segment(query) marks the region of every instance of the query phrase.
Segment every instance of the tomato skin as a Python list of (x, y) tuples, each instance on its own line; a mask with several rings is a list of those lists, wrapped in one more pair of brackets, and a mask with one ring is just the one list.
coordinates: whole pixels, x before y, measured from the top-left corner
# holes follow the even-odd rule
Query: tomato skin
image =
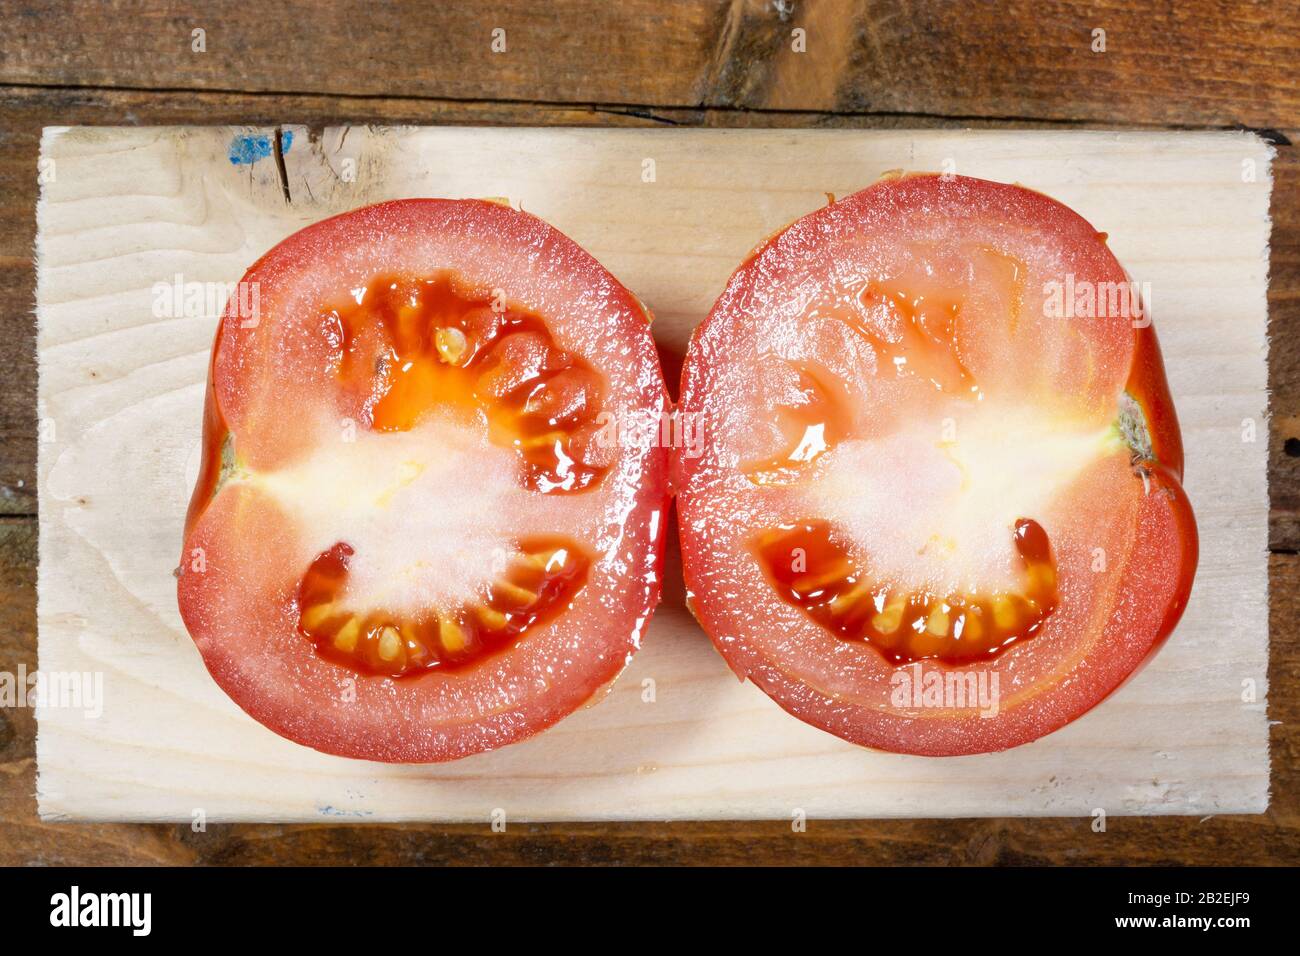
[[(1120, 571), (1103, 585), (1070, 567), (1071, 610), (1050, 622), (1043, 635), (976, 667), (955, 667), (928, 660), (918, 675), (963, 673), (1002, 680), (1002, 707), (991, 716), (955, 708), (917, 709), (890, 705), (889, 684), (908, 667), (891, 667), (869, 646), (836, 639), (773, 595), (737, 536), (719, 530), (718, 514), (747, 515), (754, 509), (736, 502), (729, 511), (713, 499), (730, 494), (725, 461), (674, 461), (684, 574), (691, 610), (737, 677), (750, 679), (790, 714), (855, 744), (892, 752), (944, 757), (997, 751), (1027, 743), (1068, 724), (1095, 706), (1140, 670), (1173, 631), (1189, 600), (1199, 546), (1192, 509), (1181, 487), (1184, 451), (1154, 329), (1147, 324), (1127, 332), (1117, 327), (1097, 332), (1088, 346), (1128, 360), (1106, 378), (1113, 409), (1123, 391), (1142, 409), (1152, 459), (1103, 461), (1064, 497), (1075, 552), (1085, 553), (1085, 526), (1105, 544)], [(886, 180), (810, 215), (764, 241), (739, 267), (705, 322), (694, 332), (683, 370), (680, 411), (703, 419), (705, 429), (736, 430), (726, 404), (743, 399), (720, 396), (733, 362), (745, 361), (763, 315), (753, 305), (778, 301), (782, 282), (800, 282), (801, 295), (816, 285), (814, 260), (823, 237), (851, 235), (850, 219), (874, 223), (932, 206), (950, 217), (984, 216), (1054, 236), (1097, 276), (1124, 282), (1128, 278), (1093, 228), (1067, 207), (1029, 190), (961, 177), (909, 176)]]
[(1182, 482), (1184, 470), (1184, 453), (1176, 411), (1168, 388), (1163, 362), (1153, 325), (1135, 330), (1136, 346), (1132, 368), (1126, 391), (1138, 402), (1145, 416), (1155, 459), (1177, 483)]
[(200, 468), (187, 510), (184, 527), (187, 537), (203, 508), (216, 491), (220, 479), (221, 459), (221, 449), (228, 434), (212, 391), (210, 369), (209, 382), (206, 390), (201, 447), (202, 451)]
[(401, 200), (358, 209), (314, 224), (287, 238), (252, 265), (243, 280), (260, 288), (261, 320), (243, 322), (233, 296), (215, 336), (205, 403), (203, 460), (187, 516), (178, 582), (178, 608), (210, 674), (241, 708), (279, 735), (330, 754), (389, 762), (441, 762), (501, 747), (539, 733), (602, 693), (629, 663), (660, 598), (668, 501), (666, 448), (620, 447), (605, 482), (589, 495), (585, 523), (602, 542), (586, 584), (555, 619), (528, 631), (516, 643), (461, 670), (394, 679), (361, 673), (322, 658), (297, 628), (296, 583), (316, 554), (306, 553), (283, 506), (239, 475), (274, 468), (304, 451), (302, 422), (321, 412), (351, 414), (321, 376), (308, 320), (314, 296), (343, 292), (372, 274), (396, 271), (418, 276), (446, 268), (472, 282), (501, 287), (508, 299), (536, 306), (567, 346), (590, 357), (606, 376), (612, 409), (660, 416), (669, 406), (644, 307), (585, 251), (540, 219), (494, 202), (474, 200)]

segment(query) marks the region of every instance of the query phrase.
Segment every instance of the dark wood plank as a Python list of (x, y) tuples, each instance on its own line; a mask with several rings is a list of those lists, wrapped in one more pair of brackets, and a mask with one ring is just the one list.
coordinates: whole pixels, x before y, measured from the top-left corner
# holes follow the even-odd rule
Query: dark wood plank
[[(459, 99), (488, 98), (529, 102), (593, 102), (689, 105), (695, 103), (728, 8), (722, 0), (621, 0), (616, 4), (583, 0), (495, 0), (485, 3), (366, 3), (308, 0), (258, 4), (223, 0), (195, 5), (153, 0), (124, 3), (48, 0), (5, 0), (0, 82), (91, 86), (419, 96)], [(193, 30), (204, 30), (204, 52), (194, 52)], [(500, 38), (504, 30), (504, 51), (493, 51)]]
[[(1270, 249), (1269, 305), (1270, 319), (1269, 372), (1271, 411), (1269, 484), (1271, 505), (1270, 544), (1275, 550), (1300, 550), (1300, 146), (1279, 146), (1273, 168), (1272, 231)], [(1288, 139), (1296, 142), (1299, 131), (1291, 130)]]
[[(797, 16), (820, 17), (808, 30), (808, 51), (797, 65), (784, 49), (771, 57), (774, 80), (750, 107), (833, 108), (837, 111), (892, 111), (956, 116), (1086, 120), (1102, 123), (1149, 122), (1171, 125), (1298, 125), (1300, 90), (1294, 81), (1294, 52), (1300, 45), (1300, 10), (1292, 0), (1261, 2), (1132, 3), (1127, 0), (1014, 0), (1010, 2), (953, 4), (937, 0), (865, 0), (850, 4), (855, 16), (830, 16), (820, 4), (801, 4)], [(844, 61), (832, 104), (825, 103), (827, 85), (806, 79), (819, 68), (812, 59), (824, 48), (826, 56)], [(1094, 52), (1094, 32), (1105, 30), (1105, 53)]]
[[(1300, 45), (1300, 10), (1295, 1), (1205, 0), (1194, 3), (1145, 5), (1116, 0), (1012, 0), (999, 4), (924, 0), (708, 0), (592, 2), (588, 0), (494, 0), (486, 3), (357, 5), (343, 0), (250, 4), (229, 0), (188, 7), (164, 0), (115, 3), (5, 0), (0, 49), (0, 83), (507, 100), (534, 103), (597, 103), (641, 106), (905, 113), (909, 115), (1192, 125), (1300, 126), (1300, 90), (1294, 82), (1294, 52)], [(191, 32), (205, 29), (206, 52), (192, 52)], [(492, 52), (493, 29), (505, 29), (506, 52)], [(1106, 52), (1094, 52), (1093, 29), (1106, 30)], [(794, 30), (804, 30), (805, 52), (797, 52)]]
[[(36, 644), (34, 639), (35, 613), (36, 519), (0, 517), (0, 671), (15, 673), (20, 664), (30, 671), (36, 666)], [(35, 720), (31, 709), (0, 707), (0, 781), (8, 780), (10, 774), (23, 771), (34, 759)], [(13, 796), (11, 787), (0, 785), (0, 817), (7, 819), (8, 802)]]

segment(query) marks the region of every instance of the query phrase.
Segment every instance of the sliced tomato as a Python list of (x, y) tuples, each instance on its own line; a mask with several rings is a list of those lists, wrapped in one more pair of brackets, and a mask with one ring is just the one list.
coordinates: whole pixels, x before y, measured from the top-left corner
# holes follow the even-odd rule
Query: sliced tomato
[(667, 487), (666, 451), (655, 443), (627, 440), (627, 423), (660, 420), (669, 405), (645, 312), (634, 296), (576, 244), (536, 217), (487, 201), (406, 200), (371, 206), (315, 224), (286, 239), (253, 265), (223, 318), (213, 347), (205, 423), (205, 457), (188, 516), (178, 589), (181, 614), (212, 676), (243, 709), (280, 735), (329, 753), (384, 761), (429, 762), (455, 758), (519, 741), (551, 725), (602, 691), (631, 660), (660, 594)]
[(947, 755), (995, 751), (1031, 741), (1079, 717), (1127, 679), (1169, 635), (1187, 603), (1198, 552), (1195, 522), (1181, 483), (1182, 442), (1153, 330), (1133, 286), (1098, 231), (1062, 204), (1025, 188), (960, 177), (895, 176), (808, 215), (761, 245), (738, 270), (693, 339), (684, 365), (680, 412), (706, 435), (699, 455), (678, 457), (678, 502), (684, 573), (692, 610), (738, 676), (752, 680), (791, 714), (852, 742), (895, 752)]

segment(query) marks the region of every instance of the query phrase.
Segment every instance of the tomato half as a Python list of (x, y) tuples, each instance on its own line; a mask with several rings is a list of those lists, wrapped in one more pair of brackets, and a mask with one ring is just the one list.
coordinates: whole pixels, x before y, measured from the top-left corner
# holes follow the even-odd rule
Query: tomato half
[(852, 742), (895, 752), (948, 755), (995, 751), (1030, 741), (1079, 717), (1132, 675), (1173, 629), (1188, 599), (1197, 556), (1197, 531), (1182, 482), (1182, 442), (1153, 330), (1136, 290), (1096, 229), (1062, 204), (1026, 189), (966, 177), (894, 176), (808, 215), (762, 244), (736, 272), (692, 341), (684, 366), (680, 410), (705, 435), (701, 455), (677, 459), (678, 502), (684, 571), (691, 608), (738, 676), (751, 679), (791, 714)]
[(244, 710), (280, 735), (332, 754), (396, 762), (441, 762), (527, 738), (573, 711), (611, 682), (634, 654), (660, 592), (667, 489), (666, 451), (621, 425), (663, 418), (668, 404), (646, 313), (634, 296), (576, 244), (534, 216), (488, 201), (406, 200), (371, 206), (312, 225), (285, 240), (252, 266), (222, 319), (213, 348), (205, 420), (204, 461), (189, 511), (178, 584), (180, 612), (212, 676)]

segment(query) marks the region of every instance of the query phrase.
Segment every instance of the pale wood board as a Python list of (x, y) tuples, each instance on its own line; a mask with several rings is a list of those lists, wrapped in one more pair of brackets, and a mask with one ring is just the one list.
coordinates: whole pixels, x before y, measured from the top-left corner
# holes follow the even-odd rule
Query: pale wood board
[[(47, 706), (38, 712), (39, 812), (58, 819), (215, 820), (474, 820), (581, 820), (891, 816), (1054, 815), (1262, 812), (1268, 804), (1267, 664), (1266, 303), (1270, 147), (1252, 134), (463, 129), (378, 129), (330, 128), (316, 138), (300, 127), (284, 159), (291, 202), (286, 203), (275, 157), (234, 165), (227, 154), (234, 136), (273, 132), (253, 129), (47, 129), (38, 243), (40, 454), (39, 662), (45, 672), (103, 672), (103, 715)], [(1202, 530), (1202, 559), (1191, 605), (1169, 644), (1144, 671), (1101, 707), (1049, 738), (1003, 754), (937, 760), (867, 752), (798, 722), (751, 685), (738, 683), (685, 611), (674, 577), (639, 654), (607, 698), (531, 741), (445, 766), (390, 766), (328, 757), (282, 740), (247, 717), (211, 682), (177, 615), (174, 584), (185, 505), (197, 464), (204, 376), (217, 315), (155, 319), (152, 287), (171, 280), (231, 282), (280, 239), (323, 216), (387, 198), (502, 196), (543, 217), (588, 249), (653, 309), (658, 338), (679, 350), (747, 251), (776, 228), (894, 168), (965, 174), (1028, 185), (1068, 203), (1101, 229), (1136, 280), (1152, 283), (1152, 305), (1188, 447), (1187, 484)], [(642, 680), (655, 679), (655, 702), (642, 702)]]

